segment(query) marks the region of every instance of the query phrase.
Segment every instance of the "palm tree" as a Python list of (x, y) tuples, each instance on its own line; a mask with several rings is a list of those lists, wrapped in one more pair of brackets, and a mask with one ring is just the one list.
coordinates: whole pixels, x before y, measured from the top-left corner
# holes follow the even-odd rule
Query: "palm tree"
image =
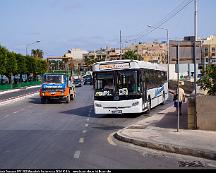
[(34, 57), (43, 58), (43, 51), (39, 49), (32, 49), (31, 51), (31, 55)]
[(136, 51), (132, 50), (129, 50), (123, 54), (123, 59), (139, 60), (143, 59), (142, 58), (141, 55), (139, 55)]

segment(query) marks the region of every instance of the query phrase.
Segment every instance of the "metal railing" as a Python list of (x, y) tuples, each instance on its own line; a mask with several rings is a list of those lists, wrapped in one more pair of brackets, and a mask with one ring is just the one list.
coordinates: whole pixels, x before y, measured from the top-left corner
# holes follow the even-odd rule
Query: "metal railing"
[(13, 89), (19, 89), (20, 88), (32, 86), (39, 85), (41, 84), (41, 81), (29, 81), (31, 82), (26, 82), (18, 83), (14, 84), (16, 83), (12, 84), (0, 84), (0, 91), (3, 91)]

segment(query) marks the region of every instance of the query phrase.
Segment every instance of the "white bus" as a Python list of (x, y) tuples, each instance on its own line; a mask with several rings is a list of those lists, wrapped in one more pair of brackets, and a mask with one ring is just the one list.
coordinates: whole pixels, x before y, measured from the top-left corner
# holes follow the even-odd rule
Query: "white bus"
[[(116, 60), (112, 61), (106, 61), (95, 63), (93, 66), (94, 95), (94, 106), (95, 114), (115, 114), (138, 113), (149, 111), (154, 107), (165, 102), (168, 98), (168, 90), (167, 71), (168, 70), (158, 64), (155, 64), (147, 62), (134, 60)], [(109, 85), (109, 87), (105, 86)]]

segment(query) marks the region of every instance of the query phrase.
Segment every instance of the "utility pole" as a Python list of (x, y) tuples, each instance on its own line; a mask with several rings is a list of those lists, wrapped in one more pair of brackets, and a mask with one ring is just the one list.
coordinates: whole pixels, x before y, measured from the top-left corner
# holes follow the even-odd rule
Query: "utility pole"
[(197, 68), (195, 67), (197, 67), (196, 63), (197, 65), (196, 60), (196, 49), (197, 33), (197, 25), (198, 27), (197, 23), (198, 13), (198, 9), (197, 0), (194, 0), (194, 37), (195, 35), (194, 44), (194, 89), (195, 93), (194, 91), (195, 99), (195, 109), (194, 118), (195, 126), (194, 124), (195, 128), (194, 126), (195, 130), (197, 127), (197, 120), (196, 115), (197, 117), (196, 104), (197, 88), (197, 83), (196, 85), (197, 79)]
[(120, 59), (122, 59), (122, 42), (121, 29), (120, 32)]
[(169, 50), (169, 30), (167, 29), (165, 29), (167, 33), (167, 63), (168, 67), (167, 74), (168, 84), (169, 82), (169, 73), (170, 75), (169, 69), (170, 63)]
[(28, 46), (33, 45), (31, 44), (39, 43), (41, 41), (39, 40), (34, 42), (33, 42), (26, 45), (26, 57), (28, 54)]

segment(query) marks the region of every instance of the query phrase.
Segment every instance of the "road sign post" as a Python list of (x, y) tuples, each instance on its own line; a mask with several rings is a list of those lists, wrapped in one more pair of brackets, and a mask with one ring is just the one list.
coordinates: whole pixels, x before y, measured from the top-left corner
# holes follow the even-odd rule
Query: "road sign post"
[[(201, 63), (201, 43), (202, 42), (193, 40), (191, 41), (178, 41), (170, 40), (169, 45), (169, 54), (170, 56), (169, 61), (170, 59), (170, 64), (176, 64), (177, 70), (176, 68), (178, 86), (177, 88), (178, 98), (177, 111), (178, 115), (178, 119), (177, 132), (179, 131), (179, 64), (187, 64), (194, 63), (194, 71), (196, 74), (196, 64)], [(196, 78), (195, 76), (194, 84), (196, 87)], [(195, 108), (195, 118), (196, 116), (196, 106)], [(195, 98), (196, 96), (196, 88), (195, 90)]]

